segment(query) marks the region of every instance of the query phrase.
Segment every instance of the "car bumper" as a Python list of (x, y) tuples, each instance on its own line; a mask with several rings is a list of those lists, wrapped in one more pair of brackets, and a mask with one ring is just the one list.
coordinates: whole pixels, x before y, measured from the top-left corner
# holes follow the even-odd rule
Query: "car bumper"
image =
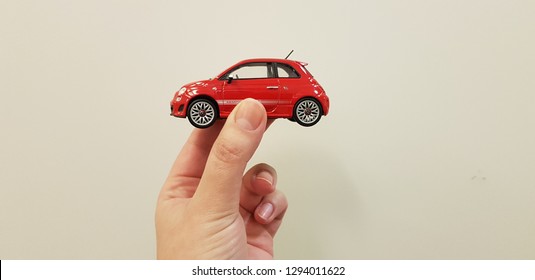
[(187, 105), (185, 101), (179, 100), (181, 101), (172, 101), (170, 104), (170, 108), (171, 112), (170, 115), (176, 117), (181, 118), (185, 118), (186, 116), (186, 111)]
[(329, 98), (325, 95), (324, 96), (320, 101), (322, 105), (323, 111), (323, 113), (325, 116), (328, 115), (330, 107), (330, 102)]

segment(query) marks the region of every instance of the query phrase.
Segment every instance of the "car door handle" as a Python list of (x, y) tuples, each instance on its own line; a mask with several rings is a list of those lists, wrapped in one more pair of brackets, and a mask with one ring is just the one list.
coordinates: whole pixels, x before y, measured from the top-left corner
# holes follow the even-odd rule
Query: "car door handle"
[(272, 90), (280, 88), (277, 86), (267, 86), (266, 89), (272, 89)]

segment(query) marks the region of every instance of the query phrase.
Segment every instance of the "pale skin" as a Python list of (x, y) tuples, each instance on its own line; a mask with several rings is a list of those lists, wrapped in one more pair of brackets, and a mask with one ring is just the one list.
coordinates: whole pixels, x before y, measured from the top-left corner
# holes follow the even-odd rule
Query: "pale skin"
[(243, 101), (235, 108), (226, 121), (219, 121), (210, 128), (194, 130), (179, 154), (160, 192), (156, 211), (157, 259), (272, 259), (274, 255), (273, 250), (273, 239), (279, 228), (288, 205), (286, 198), (280, 191), (276, 190), (277, 176), (275, 169), (266, 164), (257, 164), (245, 172), (246, 165), (256, 150), (269, 124), (264, 107), (256, 100), (248, 99)]

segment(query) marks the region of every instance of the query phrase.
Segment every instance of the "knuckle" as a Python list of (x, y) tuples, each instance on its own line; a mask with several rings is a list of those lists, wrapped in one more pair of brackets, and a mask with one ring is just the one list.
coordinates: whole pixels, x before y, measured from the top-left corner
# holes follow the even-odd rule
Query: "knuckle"
[(242, 148), (234, 144), (230, 141), (226, 141), (226, 139), (221, 139), (221, 141), (217, 141), (214, 143), (213, 152), (216, 159), (223, 163), (227, 163), (227, 164), (240, 162), (242, 160), (244, 152)]

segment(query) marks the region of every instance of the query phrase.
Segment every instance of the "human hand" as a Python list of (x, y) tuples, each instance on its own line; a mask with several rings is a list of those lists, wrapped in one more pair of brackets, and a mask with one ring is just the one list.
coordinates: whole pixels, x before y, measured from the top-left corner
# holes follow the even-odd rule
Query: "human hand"
[(156, 213), (157, 255), (158, 259), (273, 259), (273, 238), (279, 227), (288, 205), (285, 196), (276, 189), (277, 176), (275, 170), (267, 164), (255, 165), (244, 174), (247, 163), (255, 152), (268, 125), (265, 109), (257, 100), (247, 99), (239, 103), (225, 122), (219, 121), (210, 128), (194, 130), (179, 154), (159, 195)]

